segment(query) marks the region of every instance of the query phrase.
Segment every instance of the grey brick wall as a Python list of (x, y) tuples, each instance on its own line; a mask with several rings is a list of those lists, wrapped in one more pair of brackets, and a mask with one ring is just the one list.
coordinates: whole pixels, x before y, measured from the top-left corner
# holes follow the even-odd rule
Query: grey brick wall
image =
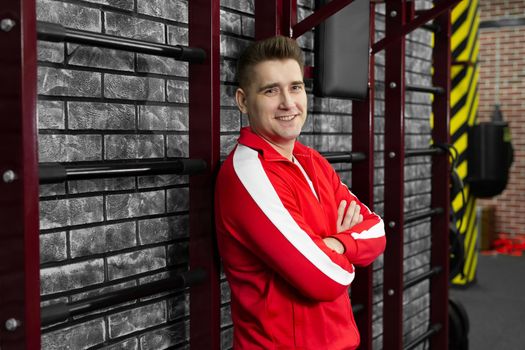
[[(38, 94), (39, 157), (41, 162), (118, 161), (188, 156), (188, 64), (165, 58), (85, 46), (39, 41)], [(72, 301), (166, 277), (170, 271), (187, 269), (188, 247), (188, 178), (183, 176), (148, 176), (70, 182), (63, 184), (41, 186), (40, 224), (41, 232), (41, 293), (43, 306), (58, 301)], [(189, 295), (185, 293), (159, 295), (123, 304), (78, 317), (60, 325), (52, 325), (43, 331), (42, 349), (143, 349), (188, 348), (189, 328)], [(160, 43), (188, 45), (187, 0), (37, 0), (38, 19), (63, 24), (67, 27)], [(221, 0), (221, 154), (226, 155), (234, 146), (241, 127), (247, 125), (246, 117), (241, 115), (234, 104), (236, 57), (254, 38), (254, 0)], [(309, 94), (309, 116), (301, 141), (321, 151), (351, 151), (352, 129), (351, 100), (319, 98)], [(380, 215), (383, 211), (384, 57), (378, 53), (376, 63), (374, 208)], [(430, 157), (419, 157), (406, 160), (405, 212), (409, 213), (430, 207)], [(412, 149), (428, 147), (430, 139), (430, 96), (418, 93), (407, 93), (406, 118), (406, 147)], [(405, 231), (405, 281), (428, 269), (430, 242), (429, 221), (408, 226)], [(430, 84), (430, 33), (417, 30), (407, 38), (406, 82), (421, 85)], [(405, 338), (408, 342), (428, 327), (429, 302), (428, 285), (424, 283), (405, 290)], [(374, 264), (373, 329), (375, 349), (382, 349), (382, 256)], [(231, 349), (233, 331), (229, 306), (230, 292), (222, 274), (221, 291), (221, 349)], [(315, 65), (313, 31), (299, 39), (309, 65)], [(313, 10), (314, 0), (299, 0), (298, 19), (306, 17)], [(383, 36), (384, 7), (377, 5), (377, 40)], [(345, 183), (351, 184), (351, 165), (335, 165)], [(430, 0), (418, 0), (417, 8), (430, 7)]]
[[(167, 58), (88, 46), (38, 41), (38, 92), (39, 162), (80, 162), (133, 161), (143, 159), (163, 159), (188, 155), (188, 64)], [(173, 271), (187, 270), (188, 248), (188, 177), (168, 175), (88, 180), (41, 186), (40, 193), (41, 292), (42, 306), (59, 301), (69, 302), (166, 277)], [(66, 323), (52, 325), (43, 330), (42, 349), (143, 349), (187, 348), (189, 335), (189, 295), (185, 292), (171, 292), (122, 304), (70, 319)], [(37, 0), (37, 20), (53, 22), (71, 28), (159, 43), (188, 45), (187, 0)]]

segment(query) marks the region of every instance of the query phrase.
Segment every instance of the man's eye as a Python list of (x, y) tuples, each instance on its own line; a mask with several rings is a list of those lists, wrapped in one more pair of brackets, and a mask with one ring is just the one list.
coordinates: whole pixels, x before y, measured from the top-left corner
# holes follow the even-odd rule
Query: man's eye
[(264, 89), (264, 94), (269, 95), (273, 95), (277, 93), (278, 93), (278, 89), (276, 88), (270, 88), (265, 90)]
[(303, 87), (303, 85), (293, 85), (292, 87), (292, 91), (302, 91)]

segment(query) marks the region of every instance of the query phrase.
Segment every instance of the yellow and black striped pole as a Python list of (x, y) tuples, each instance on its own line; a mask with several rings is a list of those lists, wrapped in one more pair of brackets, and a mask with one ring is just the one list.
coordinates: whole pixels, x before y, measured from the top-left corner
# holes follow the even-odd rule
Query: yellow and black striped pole
[[(475, 123), (478, 104), (478, 93), (477, 89), (479, 76), (479, 68), (477, 64), (479, 48), (479, 0), (463, 0), (452, 10), (452, 32), (451, 45), (452, 57), (451, 80), (451, 94), (450, 98), (451, 114), (450, 128), (451, 142), (458, 152), (457, 171), (460, 178), (464, 181), (467, 175), (467, 163), (468, 129)], [(477, 248), (478, 232), (476, 206), (476, 198), (470, 194), (469, 185), (464, 185), (464, 196), (460, 193), (451, 199), (452, 203), (452, 208), (456, 216), (457, 228), (464, 238), (465, 256), (465, 263), (462, 273), (452, 277), (452, 284), (465, 286), (474, 281), (477, 265)]]

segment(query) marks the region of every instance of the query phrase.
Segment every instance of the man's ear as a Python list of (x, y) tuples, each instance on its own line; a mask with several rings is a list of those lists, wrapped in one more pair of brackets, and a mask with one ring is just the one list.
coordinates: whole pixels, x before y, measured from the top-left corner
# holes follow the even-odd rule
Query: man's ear
[(235, 99), (238, 107), (241, 112), (245, 114), (247, 114), (248, 109), (247, 108), (246, 94), (245, 93), (243, 89), (239, 88), (236, 91), (235, 95)]

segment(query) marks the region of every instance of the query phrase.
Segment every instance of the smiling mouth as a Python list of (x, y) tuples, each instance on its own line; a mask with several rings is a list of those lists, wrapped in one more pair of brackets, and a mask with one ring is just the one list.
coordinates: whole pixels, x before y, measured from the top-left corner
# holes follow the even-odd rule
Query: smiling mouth
[(297, 116), (299, 115), (295, 114), (293, 115), (279, 116), (274, 119), (276, 119), (282, 121), (290, 121), (292, 120)]

